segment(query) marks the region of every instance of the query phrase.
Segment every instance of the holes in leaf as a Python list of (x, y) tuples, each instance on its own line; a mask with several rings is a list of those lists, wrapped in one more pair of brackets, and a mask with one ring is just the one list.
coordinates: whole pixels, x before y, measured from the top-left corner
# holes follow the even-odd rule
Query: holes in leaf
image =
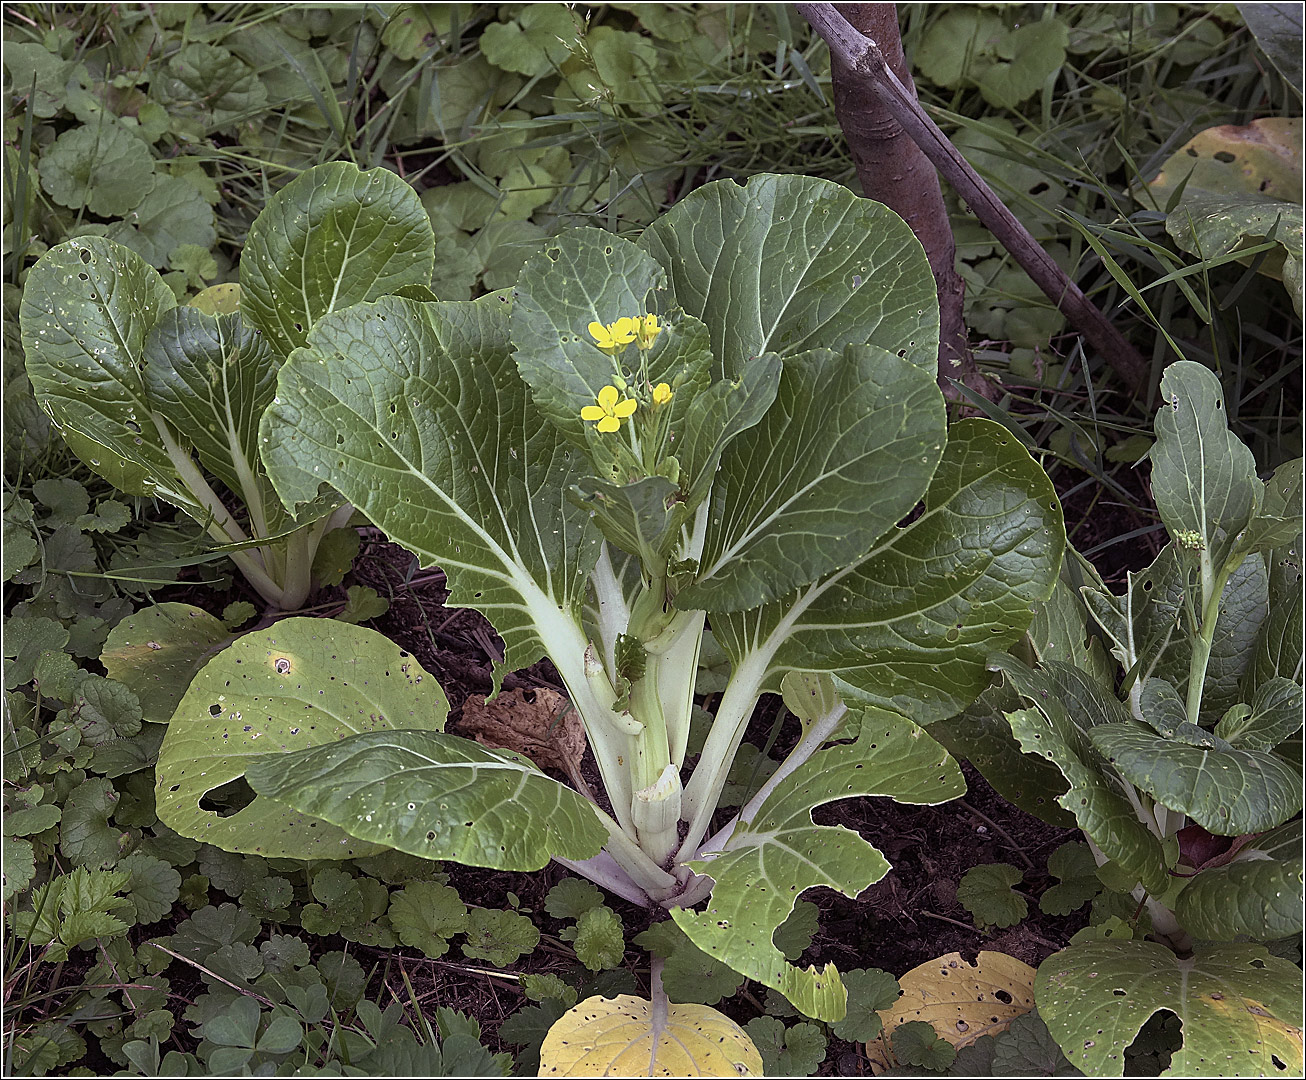
[(1233, 153), (1227, 151), (1218, 151), (1213, 155), (1216, 161), (1223, 163), (1234, 163), (1237, 159)]
[(92, 256), (89, 250), (83, 248), (80, 253), (80, 259), (85, 264), (90, 264), (92, 260)]
[(289, 673), (291, 669), (291, 663), (289, 659), (284, 657), (279, 657), (274, 662), (273, 667), (276, 672), (283, 675)]
[(210, 716), (215, 718), (221, 716), (223, 709), (220, 703), (214, 703), (210, 705), (209, 710)]
[(994, 991), (994, 997), (996, 998), (1004, 1004), (1008, 1005), (1012, 1003), (1013, 999), (1012, 995), (1005, 990), (1001, 990)]
[(242, 776), (208, 792), (200, 799), (199, 806), (201, 810), (216, 813), (219, 817), (226, 818), (233, 816), (253, 802), (256, 796), (253, 790)]

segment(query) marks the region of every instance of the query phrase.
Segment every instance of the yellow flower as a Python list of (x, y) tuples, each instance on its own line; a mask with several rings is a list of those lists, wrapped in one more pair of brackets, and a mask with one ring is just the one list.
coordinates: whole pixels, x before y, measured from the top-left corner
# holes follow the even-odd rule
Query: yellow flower
[(652, 393), (652, 401), (655, 406), (661, 406), (669, 403), (673, 395), (671, 388), (666, 382), (661, 382), (654, 387)]
[(623, 350), (625, 346), (636, 338), (636, 320), (627, 317), (623, 317), (606, 326), (596, 321), (588, 324), (588, 330), (602, 351), (611, 355), (615, 355)]
[(606, 385), (598, 392), (597, 399), (598, 404), (582, 407), (581, 416), (584, 421), (595, 422), (598, 431), (606, 433), (616, 432), (619, 428), (621, 419), (631, 416), (637, 408), (637, 402), (632, 399), (622, 399), (616, 386)]
[(632, 321), (635, 325), (635, 339), (639, 350), (648, 350), (662, 329), (655, 314), (650, 314), (635, 317)]

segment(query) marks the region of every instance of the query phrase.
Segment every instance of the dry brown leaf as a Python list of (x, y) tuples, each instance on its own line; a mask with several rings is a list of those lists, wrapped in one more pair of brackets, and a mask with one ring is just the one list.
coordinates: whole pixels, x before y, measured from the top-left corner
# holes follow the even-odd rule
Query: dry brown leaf
[(959, 1048), (971, 1044), (983, 1035), (995, 1035), (1007, 1028), (1012, 1020), (1033, 1008), (1035, 969), (1006, 953), (981, 951), (974, 965), (965, 962), (957, 951), (915, 967), (897, 980), (903, 992), (892, 1009), (881, 1011), (885, 1032), (890, 1033), (901, 1024), (924, 1020), (932, 1025), (939, 1037)]
[(543, 769), (555, 769), (574, 779), (580, 776), (580, 764), (586, 748), (586, 737), (578, 715), (564, 695), (545, 687), (502, 691), (497, 698), (487, 704), (481, 695), (471, 695), (465, 701), (459, 726), (459, 733), (488, 747), (508, 749), (522, 753)]

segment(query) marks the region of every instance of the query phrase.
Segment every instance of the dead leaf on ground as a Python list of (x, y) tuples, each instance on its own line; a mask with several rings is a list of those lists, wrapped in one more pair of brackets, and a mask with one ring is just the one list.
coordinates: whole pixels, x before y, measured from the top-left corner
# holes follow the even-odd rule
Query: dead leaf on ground
[(546, 687), (505, 691), (488, 704), (481, 695), (469, 695), (464, 704), (458, 732), (488, 747), (513, 750), (525, 755), (541, 768), (561, 771), (575, 782), (580, 775), (580, 767), (587, 743), (579, 716), (565, 696)]
[(1007, 1028), (1012, 1020), (1033, 1008), (1035, 969), (1006, 953), (981, 951), (975, 964), (966, 963), (957, 951), (913, 968), (898, 980), (903, 993), (891, 1009), (881, 1011), (885, 1034), (889, 1036), (896, 1027), (912, 1021), (925, 1021), (932, 1025), (939, 1037), (959, 1048), (969, 1045), (985, 1035), (995, 1035)]

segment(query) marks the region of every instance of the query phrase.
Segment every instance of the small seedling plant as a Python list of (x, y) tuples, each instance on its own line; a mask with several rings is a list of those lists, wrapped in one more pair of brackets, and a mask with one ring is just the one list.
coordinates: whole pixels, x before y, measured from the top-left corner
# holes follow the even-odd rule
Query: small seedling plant
[[(981, 419), (948, 426), (936, 376), (938, 337), (934, 278), (917, 240), (895, 214), (832, 183), (788, 175), (713, 184), (689, 196), (632, 242), (595, 229), (566, 231), (525, 263), (516, 287), (471, 301), (437, 302), (412, 275), (430, 275), (429, 229), (398, 229), (418, 200), (344, 164), (310, 169), (265, 210), (294, 238), (275, 246), (273, 304), (245, 276), (231, 334), (255, 320), (286, 354), (258, 423), (257, 458), (286, 515), (347, 503), (449, 580), (449, 604), (484, 612), (504, 643), (494, 680), (548, 657), (565, 684), (600, 772), (602, 792), (589, 799), (512, 751), (491, 749), (442, 731), (449, 705), (434, 678), (381, 634), (341, 623), (292, 617), (237, 640), (199, 671), (174, 713), (158, 762), (157, 812), (176, 831), (231, 850), (291, 858), (340, 858), (388, 849), (506, 870), (538, 870), (553, 858), (626, 900), (664, 908), (700, 950), (784, 995), (808, 1016), (837, 1022), (847, 997), (837, 969), (793, 966), (772, 939), (805, 889), (825, 884), (853, 897), (888, 871), (888, 862), (856, 832), (813, 824), (814, 807), (858, 794), (934, 804), (964, 791), (958, 766), (921, 726), (958, 713), (985, 687), (989, 653), (1015, 643), (1055, 583), (1065, 536), (1050, 481), (1006, 429)], [(642, 1070), (681, 1037), (694, 1045), (694, 1068), (758, 1071), (755, 1052), (725, 1017), (669, 1003), (653, 963), (650, 1001), (622, 998), (605, 1006), (644, 1032)], [(735, 816), (715, 815), (753, 711), (765, 693), (780, 693), (803, 727), (795, 745)], [(711, 714), (696, 704), (698, 662), (709, 634), (730, 670)], [(319, 238), (321, 189), (358, 201), (357, 226)], [(255, 796), (225, 817), (199, 805), (207, 792), (243, 778)], [(96, 284), (105, 307), (135, 303), (125, 271)], [(144, 332), (119, 347), (122, 369), (139, 370)], [(566, 1023), (599, 1022), (587, 1002)], [(692, 1040), (701, 1024), (728, 1037)]]
[(1091, 1075), (1122, 1075), (1126, 1049), (1153, 1014), (1168, 1009), (1182, 1021), (1182, 1042), (1170, 1062), (1173, 1074), (1237, 1075), (1301, 1070), (1301, 971), (1264, 946), (1302, 932), (1302, 460), (1288, 461), (1262, 482), (1249, 449), (1230, 431), (1220, 379), (1204, 366), (1183, 360), (1165, 369), (1150, 456), (1152, 494), (1170, 540), (1147, 569), (1130, 574), (1123, 594), (1112, 593), (1073, 550), (1067, 557), (1060, 582), (1017, 655), (997, 654), (989, 662), (1002, 680), (963, 715), (935, 730), (950, 747), (969, 756), (1005, 795), (1049, 820), (1082, 828), (1094, 861), (1076, 870), (1066, 861), (1057, 876), (1076, 880), (1078, 907), (1096, 894), (1094, 926), (1042, 965), (1034, 988), (1039, 1013), (1071, 1062)]

